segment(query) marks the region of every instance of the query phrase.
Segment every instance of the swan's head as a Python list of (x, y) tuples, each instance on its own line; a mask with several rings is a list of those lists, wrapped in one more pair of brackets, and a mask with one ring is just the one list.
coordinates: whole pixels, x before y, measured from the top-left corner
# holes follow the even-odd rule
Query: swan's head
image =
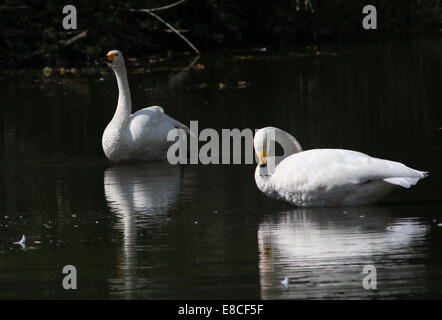
[[(269, 154), (270, 144), (269, 133), (271, 134), (273, 128), (271, 127), (268, 127), (260, 129), (255, 133), (254, 142), (254, 147), (256, 155), (257, 155), (258, 163), (261, 167), (265, 167), (267, 164), (267, 159)], [(274, 130), (273, 132), (273, 138), (274, 136)]]
[[(295, 138), (286, 132), (278, 128), (272, 127), (266, 127), (256, 131), (254, 139), (254, 146), (255, 150), (258, 160), (258, 164), (262, 167), (267, 166), (269, 157), (274, 162), (281, 161), (285, 158), (295, 153), (302, 151), (302, 147)], [(283, 149), (285, 155), (276, 157), (276, 143), (279, 144)], [(273, 163), (273, 165), (277, 165), (277, 163)]]
[(120, 51), (116, 50), (111, 50), (106, 54), (105, 61), (109, 67), (110, 66), (112, 68), (121, 67), (119, 66), (124, 66), (124, 59), (123, 55)]

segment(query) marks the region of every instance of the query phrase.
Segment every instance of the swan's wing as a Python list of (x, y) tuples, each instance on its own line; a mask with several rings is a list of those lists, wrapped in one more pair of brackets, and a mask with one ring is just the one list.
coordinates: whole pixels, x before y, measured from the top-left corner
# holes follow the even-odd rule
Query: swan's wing
[(130, 129), (134, 137), (146, 135), (151, 133), (153, 134), (165, 125), (164, 116), (164, 112), (162, 108), (157, 106), (154, 106), (146, 108), (137, 111), (130, 116)]
[(329, 190), (334, 188), (366, 183), (367, 181), (380, 180), (393, 184), (399, 185), (407, 188), (414, 184), (420, 179), (426, 176), (426, 173), (416, 170), (410, 168), (401, 163), (371, 157), (362, 153), (349, 150), (337, 149), (314, 149), (295, 154), (282, 161), (275, 171), (272, 180), (277, 181), (287, 187), (293, 188), (312, 189), (319, 188)]
[(174, 119), (166, 114), (164, 114), (164, 116), (167, 120), (171, 122), (174, 127), (180, 129), (184, 130), (185, 132), (190, 134), (190, 130), (189, 127), (178, 121)]
[(133, 146), (131, 150), (135, 150), (140, 153), (153, 153), (161, 151), (168, 146), (169, 142), (166, 139), (168, 132), (174, 128), (172, 124), (165, 116), (163, 109), (160, 107), (155, 106), (153, 107), (145, 108), (138, 111), (131, 115), (129, 127), (130, 127), (130, 133)]
[(164, 109), (162, 107), (156, 106), (152, 106), (140, 110), (133, 114), (133, 116), (147, 112), (153, 113), (158, 119), (158, 121), (165, 121), (170, 123), (174, 128), (178, 128), (183, 130), (187, 133), (190, 133), (190, 129), (187, 126), (180, 122), (174, 119), (168, 115), (164, 113)]
[(388, 183), (404, 187), (405, 188), (409, 188), (417, 183), (420, 179), (421, 178), (388, 178), (382, 180)]
[(417, 183), (421, 179), (428, 176), (428, 172), (420, 171), (410, 168), (401, 163), (392, 161), (375, 158), (372, 158), (373, 164), (373, 170), (377, 170), (372, 174), (378, 174), (382, 180), (388, 183), (404, 187), (405, 188), (409, 188)]

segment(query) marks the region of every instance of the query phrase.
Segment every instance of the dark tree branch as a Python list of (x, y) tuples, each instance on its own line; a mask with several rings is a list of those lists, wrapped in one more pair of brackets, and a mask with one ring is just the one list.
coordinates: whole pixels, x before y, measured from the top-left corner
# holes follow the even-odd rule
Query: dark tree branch
[(191, 47), (194, 52), (199, 56), (200, 56), (200, 52), (182, 33), (156, 14), (155, 15), (154, 11), (158, 11), (168, 9), (178, 5), (186, 1), (187, 0), (181, 0), (171, 4), (161, 7), (149, 9), (131, 9), (128, 11), (135, 12), (142, 12), (147, 13), (153, 17), (167, 26), (170, 30), (176, 34)]
[(65, 47), (69, 46), (79, 40), (86, 37), (88, 32), (88, 30), (84, 30), (84, 31), (80, 33), (69, 39), (63, 43), (63, 47)]
[(131, 9), (131, 11), (135, 11), (144, 12), (150, 11), (150, 12), (163, 10), (171, 8), (180, 4), (188, 0), (181, 0), (176, 2), (162, 7), (147, 9)]

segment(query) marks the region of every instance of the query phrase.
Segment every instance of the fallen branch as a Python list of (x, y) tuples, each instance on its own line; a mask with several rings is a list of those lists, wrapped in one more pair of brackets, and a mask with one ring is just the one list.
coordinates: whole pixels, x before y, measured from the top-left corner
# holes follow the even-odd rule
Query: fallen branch
[(158, 11), (168, 9), (178, 5), (188, 0), (181, 0), (176, 2), (162, 7), (147, 9), (131, 9), (131, 11), (138, 11), (142, 12), (151, 11)]
[(198, 56), (194, 58), (190, 64), (189, 64), (185, 70), (189, 70), (192, 69), (192, 68), (196, 63), (199, 59), (200, 57)]
[(1, 6), (0, 7), (0, 11), (9, 10), (24, 9), (28, 9), (31, 7), (26, 5), (12, 6), (3, 5)]
[(87, 28), (86, 30), (69, 39), (63, 43), (63, 47), (65, 47), (69, 46), (79, 40), (86, 37), (88, 32)]
[[(181, 33), (186, 33), (190, 31), (186, 29), (179, 29), (181, 30), (176, 30), (179, 31)], [(173, 32), (169, 29), (165, 29), (164, 32), (170, 33)]]
[(170, 30), (176, 34), (188, 44), (196, 53), (199, 57), (200, 53), (199, 50), (183, 35), (177, 30), (172, 26), (160, 17), (154, 13), (150, 11), (147, 11), (147, 13), (154, 17), (158, 20), (166, 25)]
[(141, 12), (148, 13), (159, 21), (166, 25), (170, 30), (176, 34), (184, 41), (195, 51), (198, 56), (200, 56), (200, 52), (182, 33), (156, 14), (155, 15), (154, 11), (158, 11), (168, 9), (178, 5), (186, 1), (187, 0), (181, 0), (171, 4), (161, 7), (149, 9), (131, 9), (128, 11), (135, 12)]

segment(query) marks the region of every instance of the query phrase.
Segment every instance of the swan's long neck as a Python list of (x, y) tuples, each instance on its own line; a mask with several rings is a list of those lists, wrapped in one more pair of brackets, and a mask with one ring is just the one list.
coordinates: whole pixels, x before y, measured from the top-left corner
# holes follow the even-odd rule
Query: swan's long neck
[[(292, 136), (286, 132), (277, 128), (269, 127), (266, 133), (265, 139), (267, 139), (267, 151), (268, 155), (267, 162), (267, 166), (264, 168), (259, 168), (258, 166), (256, 173), (262, 181), (260, 183), (264, 183), (274, 172), (279, 163), (286, 158), (295, 153), (301, 152), (302, 148), (298, 141)], [(284, 151), (284, 155), (280, 156), (275, 156), (275, 143), (278, 143), (282, 147)]]
[(281, 161), (285, 158), (295, 153), (301, 152), (302, 148), (298, 141), (292, 136), (286, 132), (282, 130), (276, 128), (275, 131), (275, 141), (280, 144), (284, 151), (284, 154), (280, 160)]
[(124, 120), (128, 119), (132, 111), (130, 90), (128, 82), (126, 70), (124, 64), (121, 66), (113, 69), (116, 76), (119, 92), (118, 102), (117, 106), (116, 111), (112, 120), (113, 121), (123, 122)]

